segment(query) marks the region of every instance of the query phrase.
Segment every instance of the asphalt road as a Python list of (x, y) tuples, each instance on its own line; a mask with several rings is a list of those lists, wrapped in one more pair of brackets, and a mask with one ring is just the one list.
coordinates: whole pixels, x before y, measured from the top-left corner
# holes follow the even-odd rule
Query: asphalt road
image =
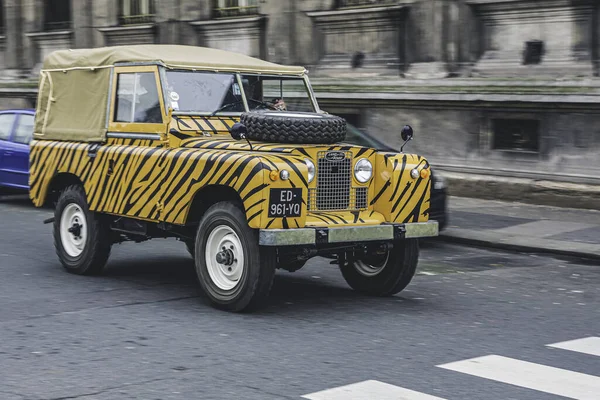
[[(54, 255), (50, 226), (41, 223), (51, 212), (34, 208), (25, 200), (3, 198), (0, 205), (0, 399), (302, 399), (431, 399), (430, 395), (443, 399), (559, 399), (554, 393), (569, 389), (573, 398), (600, 398), (600, 351), (594, 338), (583, 352), (552, 348), (547, 344), (600, 336), (600, 266), (565, 260), (432, 243), (423, 247), (418, 275), (404, 292), (391, 298), (367, 298), (348, 289), (337, 268), (318, 258), (296, 273), (278, 272), (268, 308), (255, 314), (232, 314), (212, 309), (204, 303), (195, 280), (193, 264), (181, 242), (165, 240), (115, 246), (104, 277), (81, 277), (65, 273)], [(356, 383), (343, 395), (316, 392)], [(490, 355), (498, 355), (473, 362), (463, 360)], [(466, 365), (475, 371), (459, 372)], [(488, 364), (500, 360), (501, 366)], [(512, 372), (514, 377), (500, 376)]]

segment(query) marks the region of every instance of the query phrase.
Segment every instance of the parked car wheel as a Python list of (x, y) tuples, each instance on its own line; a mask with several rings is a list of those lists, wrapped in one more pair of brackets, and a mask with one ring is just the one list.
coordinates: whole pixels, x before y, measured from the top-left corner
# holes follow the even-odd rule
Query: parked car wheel
[(237, 312), (254, 309), (262, 305), (270, 292), (276, 267), (276, 255), (274, 250), (269, 248), (261, 248), (258, 244), (258, 236), (257, 231), (249, 227), (245, 215), (239, 206), (231, 202), (219, 202), (210, 207), (203, 217), (198, 227), (195, 245), (195, 259), (197, 275), (202, 288), (212, 305), (217, 308)]
[(99, 274), (103, 269), (110, 254), (112, 243), (109, 226), (99, 215), (90, 211), (88, 206), (83, 188), (78, 185), (73, 185), (66, 188), (60, 195), (55, 208), (54, 233), (54, 242), (57, 255), (62, 264), (68, 272), (83, 275)]
[(353, 289), (366, 294), (376, 296), (391, 296), (403, 290), (410, 282), (415, 274), (419, 255), (419, 248), (417, 239), (411, 239), (395, 242), (393, 248), (382, 255), (365, 257), (365, 259), (349, 260), (350, 261), (340, 266), (343, 277), (346, 281)]

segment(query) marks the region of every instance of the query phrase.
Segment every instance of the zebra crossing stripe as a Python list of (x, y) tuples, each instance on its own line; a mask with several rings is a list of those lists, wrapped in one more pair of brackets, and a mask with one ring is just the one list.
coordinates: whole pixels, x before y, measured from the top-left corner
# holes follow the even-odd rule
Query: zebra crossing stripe
[(441, 398), (414, 391), (393, 385), (374, 380), (365, 381), (316, 392), (302, 396), (302, 398), (312, 400), (370, 400), (374, 399), (381, 400), (445, 400)]
[(485, 356), (439, 365), (438, 367), (488, 379), (569, 398), (584, 400), (597, 400), (600, 392), (600, 377), (538, 364), (496, 355)]
[(588, 337), (585, 338), (568, 341), (551, 344), (547, 345), (549, 347), (567, 350), (596, 356), (600, 356), (600, 337)]

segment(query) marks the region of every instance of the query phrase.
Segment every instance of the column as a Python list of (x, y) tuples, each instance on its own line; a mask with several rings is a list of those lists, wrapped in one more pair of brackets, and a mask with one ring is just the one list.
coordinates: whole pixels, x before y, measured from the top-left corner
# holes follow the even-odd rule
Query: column
[(19, 76), (24, 66), (23, 59), (22, 10), (21, 0), (4, 0), (4, 4), (5, 48), (5, 57), (6, 75), (11, 76)]
[(161, 0), (161, 2), (155, 1), (155, 8), (156, 14), (155, 18), (157, 29), (157, 42), (163, 44), (176, 44), (180, 43), (180, 31), (179, 27), (180, 23), (180, 0)]
[(93, 4), (92, 0), (71, 0), (71, 10), (73, 29), (73, 44), (75, 48), (88, 48), (93, 47), (94, 43), (93, 20)]
[(456, 54), (456, 43), (452, 41), (454, 37), (454, 28), (451, 23), (450, 7), (454, 0), (420, 0), (411, 5), (410, 15), (412, 30), (410, 37), (414, 40), (411, 51), (412, 55), (412, 63), (405, 75), (411, 78), (423, 79), (432, 78), (443, 78), (449, 76), (447, 63), (450, 49), (450, 56)]

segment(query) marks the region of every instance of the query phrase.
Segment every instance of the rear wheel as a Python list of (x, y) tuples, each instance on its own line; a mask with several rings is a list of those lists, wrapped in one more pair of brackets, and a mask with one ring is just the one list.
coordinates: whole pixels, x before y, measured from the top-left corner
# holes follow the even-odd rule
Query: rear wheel
[(254, 309), (263, 305), (270, 291), (276, 267), (276, 255), (273, 249), (267, 248), (261, 248), (258, 244), (258, 232), (248, 226), (244, 212), (234, 202), (219, 202), (210, 207), (203, 217), (198, 227), (195, 245), (195, 259), (197, 276), (204, 292), (213, 306), (217, 308), (236, 312)]
[(85, 194), (83, 188), (78, 185), (72, 185), (63, 190), (58, 199), (55, 210), (54, 231), (54, 242), (57, 255), (63, 266), (69, 272), (84, 275), (98, 274), (102, 271), (108, 259), (112, 244), (109, 226), (101, 216), (89, 210)]
[(393, 248), (384, 254), (365, 257), (361, 259), (350, 260), (339, 267), (343, 276), (347, 283), (354, 289), (365, 294), (377, 296), (391, 296), (403, 290), (410, 282), (415, 274), (419, 255), (419, 248), (417, 239), (412, 239), (395, 242)]

